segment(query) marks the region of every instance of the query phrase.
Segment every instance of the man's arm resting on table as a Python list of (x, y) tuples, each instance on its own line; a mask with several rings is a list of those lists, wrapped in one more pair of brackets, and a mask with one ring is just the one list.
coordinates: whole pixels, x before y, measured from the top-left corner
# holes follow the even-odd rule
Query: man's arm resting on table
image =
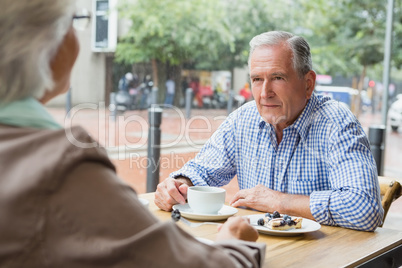
[(253, 188), (241, 190), (235, 194), (230, 204), (235, 207), (243, 206), (255, 209), (260, 211), (269, 212), (277, 211), (283, 214), (298, 216), (315, 220), (310, 210), (310, 197), (308, 196), (291, 194), (284, 193), (270, 189), (267, 186), (259, 185)]
[(277, 210), (283, 214), (302, 216), (301, 217), (313, 220), (315, 220), (315, 219), (311, 212), (310, 207), (310, 196), (281, 193), (280, 194), (281, 196), (279, 204), (279, 209)]

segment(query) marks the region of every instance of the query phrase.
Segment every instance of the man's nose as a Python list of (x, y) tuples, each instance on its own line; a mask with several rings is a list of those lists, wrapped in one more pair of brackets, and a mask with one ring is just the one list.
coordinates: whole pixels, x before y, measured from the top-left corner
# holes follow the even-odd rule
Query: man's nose
[(268, 98), (274, 96), (275, 94), (272, 88), (272, 84), (268, 81), (266, 81), (268, 80), (264, 81), (263, 86), (261, 92), (261, 96), (259, 97), (264, 98)]

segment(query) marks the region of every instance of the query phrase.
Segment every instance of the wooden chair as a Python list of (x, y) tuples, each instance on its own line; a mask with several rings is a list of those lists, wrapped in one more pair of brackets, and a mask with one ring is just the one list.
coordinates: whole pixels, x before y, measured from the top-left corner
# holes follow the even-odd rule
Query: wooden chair
[[(402, 192), (401, 189), (401, 185), (397, 180), (397, 179), (387, 177), (379, 176), (378, 177), (378, 178), (380, 186), (382, 199), (382, 204), (384, 211), (383, 224), (385, 221), (385, 219), (392, 202), (401, 196)], [(382, 227), (383, 223), (382, 225), (379, 227)]]

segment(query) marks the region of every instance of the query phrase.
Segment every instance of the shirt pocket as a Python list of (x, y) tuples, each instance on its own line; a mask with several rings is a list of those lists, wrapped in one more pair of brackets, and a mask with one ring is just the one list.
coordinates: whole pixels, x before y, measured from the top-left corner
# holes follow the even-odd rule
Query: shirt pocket
[(327, 185), (327, 178), (325, 170), (325, 166), (321, 158), (311, 153), (304, 153), (298, 157), (292, 159), (289, 166), (288, 171), (288, 192), (294, 194), (300, 194), (309, 195), (311, 192), (321, 190), (328, 188)]
[[(303, 168), (303, 162), (299, 161), (292, 161), (288, 170), (288, 183), (287, 192), (293, 194), (301, 194), (305, 195), (310, 193), (313, 188), (314, 182), (314, 176), (308, 175), (307, 174), (308, 171)], [(311, 173), (315, 173), (313, 169)]]
[(319, 168), (317, 158), (314, 153), (308, 152), (308, 150), (301, 150), (301, 148), (297, 148), (289, 164), (288, 169), (288, 175), (289, 181), (302, 182), (308, 182), (315, 181), (318, 176), (319, 172)]

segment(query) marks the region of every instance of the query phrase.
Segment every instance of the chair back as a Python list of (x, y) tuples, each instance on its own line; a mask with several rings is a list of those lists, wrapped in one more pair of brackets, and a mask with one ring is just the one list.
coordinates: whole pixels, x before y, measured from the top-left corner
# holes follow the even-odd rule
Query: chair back
[[(401, 189), (401, 185), (396, 179), (387, 177), (379, 176), (378, 177), (378, 178), (380, 186), (382, 199), (382, 204), (384, 211), (383, 224), (385, 221), (385, 219), (389, 209), (393, 201), (400, 197), (402, 193)], [(382, 225), (379, 227), (382, 227), (383, 223)]]

